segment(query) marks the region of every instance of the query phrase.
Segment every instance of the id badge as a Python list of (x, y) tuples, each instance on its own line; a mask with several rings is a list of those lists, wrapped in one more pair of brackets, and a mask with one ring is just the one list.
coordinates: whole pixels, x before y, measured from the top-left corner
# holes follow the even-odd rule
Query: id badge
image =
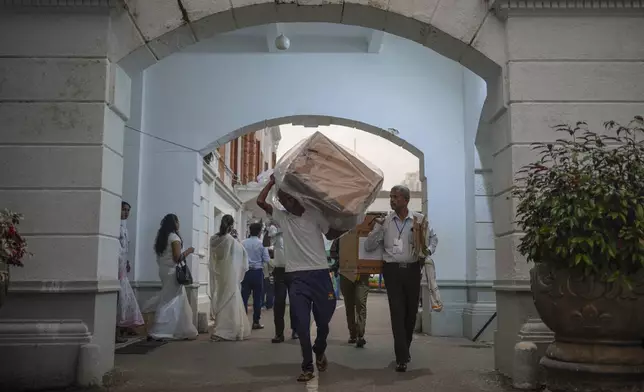
[(396, 254), (402, 254), (403, 252), (403, 247), (402, 240), (399, 238), (395, 238), (393, 244), (393, 253)]

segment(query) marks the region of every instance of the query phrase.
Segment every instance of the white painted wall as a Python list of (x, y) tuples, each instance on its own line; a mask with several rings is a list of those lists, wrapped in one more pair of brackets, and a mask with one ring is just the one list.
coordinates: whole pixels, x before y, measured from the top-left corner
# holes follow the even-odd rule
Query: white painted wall
[(131, 99), (132, 109), (130, 118), (126, 125), (123, 137), (123, 181), (122, 200), (127, 201), (131, 206), (130, 215), (127, 222), (129, 238), (130, 241), (128, 258), (131, 264), (131, 270), (127, 277), (131, 280), (136, 279), (137, 259), (137, 232), (138, 218), (140, 214), (140, 194), (141, 180), (140, 176), (141, 172), (141, 160), (142, 154), (140, 154), (143, 135), (139, 132), (141, 129), (141, 104), (143, 97), (143, 75), (139, 75), (132, 80)]
[[(219, 54), (197, 53), (173, 55), (147, 70), (145, 78), (144, 131), (197, 150), (202, 149), (237, 129), (262, 120), (294, 115), (312, 114), (348, 118), (383, 128), (397, 128), (401, 137), (424, 152), (425, 157), (430, 219), (440, 239), (440, 248), (435, 258), (443, 267), (439, 269), (439, 279), (464, 279), (466, 274), (466, 253), (463, 242), (466, 237), (466, 166), (465, 149), (463, 67), (410, 41), (387, 35), (381, 54)], [(138, 237), (151, 247), (159, 222), (164, 214), (171, 211), (178, 214), (183, 227), (193, 227), (193, 209), (190, 201), (198, 196), (194, 178), (202, 173), (198, 154), (145, 136), (141, 163), (143, 184), (141, 195), (145, 202), (141, 207), (141, 219)], [(155, 266), (153, 252), (140, 252), (140, 264)], [(187, 247), (192, 244), (191, 232), (183, 232)], [(141, 278), (155, 278), (151, 269), (141, 274)]]
[(466, 162), (466, 173), (465, 182), (466, 194), (475, 196), (466, 200), (466, 218), (468, 223), (466, 228), (467, 242), (467, 279), (471, 281), (478, 280), (493, 281), (495, 277), (494, 227), (493, 229), (491, 187), (489, 183), (492, 171), (484, 170), (475, 144), (482, 108), (487, 92), (487, 87), (484, 81), (469, 70), (464, 69), (464, 81), (463, 85), (464, 97), (464, 123), (466, 138), (465, 150)]

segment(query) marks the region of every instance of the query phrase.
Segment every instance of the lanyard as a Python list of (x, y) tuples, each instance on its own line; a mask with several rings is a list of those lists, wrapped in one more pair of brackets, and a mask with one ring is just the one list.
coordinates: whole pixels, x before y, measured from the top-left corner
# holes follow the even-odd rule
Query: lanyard
[(402, 233), (404, 229), (407, 222), (407, 219), (405, 219), (403, 223), (402, 228), (400, 227), (399, 226), (396, 220), (394, 218), (394, 223), (395, 223), (399, 234), (398, 237), (399, 241), (401, 239)]

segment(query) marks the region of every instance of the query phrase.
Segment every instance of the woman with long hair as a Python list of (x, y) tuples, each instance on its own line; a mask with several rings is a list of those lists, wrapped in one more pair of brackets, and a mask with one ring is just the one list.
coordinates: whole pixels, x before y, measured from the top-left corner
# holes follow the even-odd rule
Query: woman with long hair
[(198, 332), (193, 323), (193, 312), (188, 300), (184, 287), (178, 283), (176, 276), (176, 265), (194, 252), (194, 248), (190, 247), (185, 252), (182, 248), (183, 244), (179, 231), (180, 224), (176, 215), (168, 214), (163, 218), (155, 240), (154, 249), (156, 254), (162, 288), (160, 294), (151, 302), (156, 303), (155, 320), (148, 334), (150, 339), (159, 340), (173, 340), (196, 339)]
[(241, 283), (249, 267), (247, 254), (242, 244), (231, 235), (235, 221), (231, 215), (225, 215), (221, 221), (219, 232), (210, 239), (210, 254), (209, 265), (210, 279), (211, 317), (214, 321), (214, 326), (211, 336), (211, 341), (219, 341), (244, 340), (250, 336), (251, 328), (241, 294)]

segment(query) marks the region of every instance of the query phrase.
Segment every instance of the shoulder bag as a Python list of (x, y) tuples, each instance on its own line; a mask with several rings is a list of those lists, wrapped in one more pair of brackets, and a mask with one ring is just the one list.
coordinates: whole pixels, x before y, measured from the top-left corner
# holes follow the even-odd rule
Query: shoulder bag
[(176, 276), (177, 282), (181, 285), (191, 285), (193, 282), (193, 278), (190, 270), (187, 264), (184, 256), (182, 256), (176, 266)]

